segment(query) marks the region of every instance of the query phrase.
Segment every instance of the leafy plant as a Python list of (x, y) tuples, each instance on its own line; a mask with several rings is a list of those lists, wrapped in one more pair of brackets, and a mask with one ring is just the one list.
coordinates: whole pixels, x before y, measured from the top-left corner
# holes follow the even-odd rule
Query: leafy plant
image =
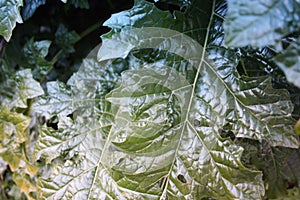
[[(299, 31), (300, 3), (296, 1), (273, 1), (201, 0), (179, 1), (158, 0), (154, 2), (136, 0), (132, 8), (113, 15), (102, 24), (112, 29), (102, 36), (102, 44), (95, 47), (82, 63), (79, 69), (65, 82), (61, 80), (49, 81), (52, 72), (59, 71), (55, 67), (76, 52), (75, 44), (94, 30), (95, 25), (80, 34), (68, 30), (65, 25), (57, 24), (54, 34), (54, 51), (50, 47), (50, 39), (35, 41), (31, 36), (24, 46), (19, 60), (11, 60), (10, 46), (5, 47), (1, 60), (0, 99), (1, 181), (4, 189), (3, 198), (19, 198), (22, 191), (28, 199), (270, 199), (283, 198), (298, 199), (300, 183), (299, 164), (299, 121), (300, 116), (299, 53)], [(15, 13), (10, 12), (14, 22), (21, 22), (18, 9), (23, 3), (7, 0), (2, 3), (5, 9), (13, 9)], [(24, 19), (31, 17), (36, 9), (46, 2), (24, 1), (32, 6), (23, 10)], [(0, 33), (8, 42), (14, 27), (4, 21)], [(86, 1), (70, 1), (76, 7), (93, 9)]]

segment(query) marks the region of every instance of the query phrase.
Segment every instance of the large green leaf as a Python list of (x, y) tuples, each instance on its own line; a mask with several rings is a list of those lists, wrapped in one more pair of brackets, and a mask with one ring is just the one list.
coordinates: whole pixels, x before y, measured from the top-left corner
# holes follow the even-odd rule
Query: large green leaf
[(211, 1), (207, 0), (201, 1), (201, 3), (193, 0), (193, 4), (188, 6), (188, 8), (184, 13), (176, 11), (173, 13), (166, 11), (162, 11), (157, 8), (154, 4), (147, 2), (143, 0), (136, 0), (133, 8), (129, 10), (114, 14), (108, 20), (104, 22), (103, 26), (109, 26), (113, 30), (107, 35), (110, 36), (113, 32), (117, 32), (123, 29), (130, 29), (133, 27), (137, 28), (146, 27), (158, 27), (167, 28), (181, 32), (183, 32), (190, 36), (202, 44), (204, 43), (205, 34), (211, 10)]
[(300, 2), (297, 0), (288, 0), (284, 1), (278, 0), (271, 0), (267, 1), (259, 0), (254, 0), (250, 1), (244, 0), (228, 0), (228, 11), (224, 25), (225, 33), (225, 42), (228, 46), (232, 46), (236, 47), (250, 45), (257, 47), (262, 47), (268, 45), (275, 45), (284, 37), (293, 32), (297, 31), (300, 27), (299, 18), (300, 20)]
[(298, 38), (298, 39), (295, 43), (291, 43), (289, 47), (281, 54), (278, 55), (275, 59), (276, 64), (280, 67), (285, 74), (287, 78), (287, 80), (295, 85), (300, 88), (300, 38)]
[[(225, 125), (235, 132), (238, 137), (245, 137), (258, 140), (265, 139), (274, 146), (298, 147), (298, 140), (293, 131), (293, 126), (294, 121), (291, 117), (292, 105), (290, 101), (288, 92), (284, 90), (275, 90), (271, 88), (270, 81), (264, 77), (259, 78), (255, 78), (240, 77), (237, 73), (235, 68), (237, 64), (237, 56), (221, 48), (215, 49), (207, 49), (209, 52), (208, 57), (221, 66), (215, 67), (208, 64), (209, 61), (199, 61), (199, 53), (203, 49), (198, 43), (183, 35), (170, 30), (155, 28), (135, 29), (118, 34), (114, 34), (111, 39), (104, 38), (103, 46), (99, 51), (99, 57), (101, 60), (110, 59), (118, 57), (125, 57), (132, 49), (147, 48), (156, 48), (169, 51), (177, 54), (189, 61), (195, 66), (204, 63), (202, 69), (199, 73), (201, 86), (198, 91), (201, 93), (201, 87), (208, 88), (213, 88), (209, 83), (214, 83), (217, 91), (208, 93), (203, 97), (212, 110), (218, 114), (214, 117), (222, 118), (220, 129)], [(274, 113), (275, 118), (266, 118), (263, 116), (268, 116), (271, 111)], [(217, 109), (213, 107), (217, 105), (221, 107)], [(278, 124), (278, 120), (284, 122)], [(118, 51), (112, 49), (117, 47)], [(190, 47), (187, 49), (182, 47)], [(216, 102), (216, 99), (221, 99)]]
[(6, 39), (4, 40), (9, 41), (11, 37), (13, 29), (15, 28), (16, 24), (16, 22), (20, 23), (24, 22), (22, 20), (22, 18), (19, 12), (19, 7), (23, 5), (23, 1), (21, 0), (1, 0), (0, 3), (0, 9), (1, 13), (0, 18), (0, 35), (1, 35)]
[[(100, 61), (90, 58), (86, 59), (78, 72), (70, 78), (66, 86), (58, 83), (52, 83), (56, 89), (52, 91), (48, 86), (49, 95), (34, 104), (34, 110), (51, 118), (58, 115), (58, 127), (43, 126), (35, 153), (36, 159), (44, 160), (48, 163), (57, 164), (50, 177), (40, 178), (38, 186), (38, 198), (43, 199), (198, 199), (208, 197), (219, 199), (260, 199), (264, 196), (265, 190), (261, 172), (246, 168), (240, 161), (243, 149), (235, 144), (230, 138), (221, 138), (221, 131), (230, 131), (238, 137), (254, 139), (260, 142), (264, 140), (272, 146), (298, 147), (298, 139), (293, 128), (295, 121), (291, 118), (292, 106), (287, 91), (272, 89), (270, 80), (265, 77), (256, 78), (242, 77), (237, 73), (238, 56), (233, 52), (217, 45), (222, 36), (217, 34), (212, 37), (209, 31), (221, 26), (214, 21), (221, 16), (215, 11), (215, 0), (212, 8), (213, 12), (206, 10), (204, 16), (210, 18), (206, 25), (193, 21), (186, 26), (188, 32), (196, 41), (185, 35), (185, 23), (189, 18), (189, 10), (183, 13), (177, 12), (173, 15), (159, 10), (152, 4), (137, 0), (133, 9), (119, 13), (105, 23), (114, 29), (103, 37), (103, 44), (98, 54)], [(198, 3), (188, 9), (199, 10)], [(62, 91), (68, 95), (57, 95), (56, 91)], [(174, 16), (178, 17), (175, 24)]]

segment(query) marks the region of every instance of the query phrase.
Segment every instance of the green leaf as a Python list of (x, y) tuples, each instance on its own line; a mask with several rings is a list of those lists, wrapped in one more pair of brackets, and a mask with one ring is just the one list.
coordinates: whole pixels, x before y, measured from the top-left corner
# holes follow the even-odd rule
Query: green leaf
[[(39, 185), (40, 191), (38, 191), (38, 198), (56, 199), (67, 198), (86, 199), (90, 187), (93, 183), (93, 177), (98, 168), (98, 161), (106, 138), (104, 133), (106, 126), (110, 126), (110, 123), (106, 123), (103, 121), (96, 121), (92, 118), (83, 118), (79, 117), (74, 121), (66, 117), (62, 117), (58, 125), (58, 131), (44, 127), (36, 151), (36, 158), (45, 157), (48, 164), (54, 159), (60, 158), (64, 160), (65, 162), (63, 166), (57, 166), (53, 175), (56, 179), (40, 180)], [(52, 184), (52, 191), (45, 189)], [(77, 185), (81, 188), (74, 188), (73, 190), (71, 185)], [(60, 176), (56, 176), (55, 174), (61, 174)]]
[(0, 19), (0, 35), (1, 35), (6, 39), (4, 40), (9, 41), (12, 35), (12, 32), (16, 25), (16, 22), (20, 23), (24, 22), (22, 20), (22, 18), (19, 12), (19, 7), (23, 5), (23, 1), (21, 0), (2, 0), (0, 3), (0, 8), (1, 12)]
[(55, 43), (61, 48), (62, 48), (65, 53), (73, 53), (75, 50), (73, 46), (80, 38), (80, 36), (74, 31), (69, 32), (67, 28), (62, 24), (60, 24), (55, 34)]
[(289, 47), (281, 54), (280, 54), (274, 58), (276, 59), (274, 59), (277, 65), (279, 66), (286, 76), (287, 80), (292, 83), (296, 86), (300, 88), (300, 38), (298, 38), (298, 39), (295, 43), (291, 43)]
[(31, 70), (27, 69), (25, 70), (19, 71), (15, 74), (17, 75), (11, 79), (9, 79), (1, 85), (0, 84), (1, 91), (0, 96), (1, 100), (2, 100), (0, 105), (2, 106), (6, 106), (9, 108), (27, 108), (27, 101), (28, 99), (32, 99), (43, 94), (44, 94), (44, 92), (39, 83), (33, 79), (31, 72)]
[(49, 72), (52, 68), (53, 67), (51, 62), (48, 61), (44, 58), (48, 55), (48, 51), (51, 44), (51, 41), (47, 40), (37, 41), (35, 43), (32, 37), (28, 42), (24, 45), (23, 50), (28, 67), (33, 68), (33, 73), (36, 79), (38, 80), (42, 80)]
[(99, 63), (95, 57), (84, 59), (81, 67), (78, 72), (71, 77), (66, 86), (63, 82), (47, 82), (47, 95), (40, 97), (33, 105), (33, 111), (45, 116), (48, 119), (58, 116), (59, 117), (66, 116), (70, 114), (85, 116), (98, 115), (99, 110), (103, 107), (102, 103), (105, 95), (114, 88), (119, 81), (120, 77), (120, 72), (125, 69), (127, 69), (127, 62), (122, 60), (117, 60), (113, 62), (110, 61)]
[(24, 20), (26, 20), (30, 18), (34, 13), (38, 7), (45, 4), (46, 2), (46, 0), (25, 0), (25, 5), (22, 11), (22, 15)]
[[(208, 55), (209, 59), (221, 64), (227, 66), (227, 69), (222, 66), (218, 69), (213, 66), (204, 66), (198, 77), (202, 77), (206, 73), (208, 77), (203, 77), (203, 87), (211, 88), (211, 85), (204, 86), (215, 80), (214, 82), (218, 89), (210, 95), (206, 94), (205, 100), (208, 104), (220, 96), (221, 90), (225, 96), (226, 102), (219, 103), (221, 107), (218, 115), (225, 120), (223, 126), (226, 124), (235, 132), (238, 137), (245, 137), (258, 140), (265, 139), (274, 146), (289, 146), (298, 147), (298, 142), (297, 138), (293, 132), (293, 127), (294, 121), (291, 116), (292, 108), (288, 92), (284, 90), (275, 90), (271, 88), (270, 80), (264, 77), (258, 78), (240, 77), (235, 68), (237, 64), (237, 56), (220, 48), (221, 49), (206, 49), (210, 51)], [(132, 49), (155, 48), (175, 53), (188, 60), (196, 67), (199, 62), (197, 54), (203, 49), (200, 45), (183, 35), (170, 30), (157, 28), (141, 28), (122, 32), (119, 34), (114, 34), (111, 39), (103, 38), (103, 44), (99, 52), (98, 57), (102, 60), (120, 57), (125, 57)], [(271, 111), (277, 116), (276, 118), (268, 119), (263, 116), (269, 116)], [(283, 123), (278, 123), (278, 117), (282, 119)], [(232, 57), (226, 61), (225, 58), (230, 55)], [(231, 110), (238, 110), (232, 114)], [(250, 120), (253, 125), (248, 124)], [(112, 50), (117, 47), (117, 51)], [(214, 104), (210, 106), (214, 109)], [(252, 93), (256, 95), (251, 97)], [(189, 47), (188, 49), (183, 47)]]
[(101, 37), (108, 37), (115, 32), (125, 29), (147, 27), (158, 27), (167, 28), (178, 31), (183, 33), (183, 32), (190, 36), (202, 44), (204, 41), (206, 30), (209, 20), (209, 15), (201, 14), (200, 16), (199, 13), (211, 13), (211, 1), (207, 0), (203, 1), (199, 3), (195, 1), (192, 6), (191, 4), (183, 14), (183, 12), (175, 11), (173, 14), (168, 11), (162, 11), (155, 7), (155, 5), (146, 1), (142, 0), (135, 0), (133, 8), (129, 10), (114, 14), (108, 20), (103, 23), (103, 25), (112, 28), (112, 31), (106, 35)]
[[(36, 148), (35, 158), (56, 166), (50, 176), (38, 179), (38, 198), (55, 199), (197, 199), (205, 198), (226, 199), (262, 199), (265, 193), (262, 173), (245, 167), (240, 160), (244, 149), (237, 145), (229, 138), (223, 138), (221, 132), (231, 131), (234, 137), (255, 139), (260, 142), (266, 141), (272, 146), (299, 148), (298, 138), (293, 129), (295, 122), (291, 117), (292, 107), (287, 90), (276, 90), (271, 87), (270, 79), (263, 77), (256, 78), (242, 77), (237, 72), (239, 57), (232, 51), (218, 45), (222, 39), (222, 34), (211, 35), (215, 29), (220, 30), (220, 13), (224, 13), (224, 6), (214, 8), (216, 1), (212, 3), (212, 11), (208, 10), (211, 1), (192, 5), (184, 12), (171, 13), (157, 9), (153, 4), (136, 0), (134, 7), (130, 10), (114, 15), (105, 24), (111, 27), (112, 31), (104, 36), (102, 46), (98, 53), (99, 61), (94, 58), (86, 59), (78, 72), (65, 85), (55, 82), (53, 93), (49, 86), (47, 99), (40, 98), (33, 106), (34, 111), (52, 118), (57, 116), (58, 123), (56, 127), (43, 126)], [(203, 13), (194, 18), (189, 14), (197, 11)]]
[(255, 0), (251, 1), (243, 0), (228, 0), (228, 12), (226, 16), (224, 24), (225, 34), (225, 42), (227, 46), (237, 47), (249, 45), (256, 47), (263, 47), (267, 45), (276, 45), (285, 36), (296, 31), (300, 28), (299, 17), (300, 19), (300, 2), (293, 0), (280, 1), (276, 0), (265, 1), (261, 0)]
[(300, 164), (299, 153), (299, 149), (291, 149), (279, 147), (271, 147), (267, 142), (260, 143), (253, 141), (245, 140), (241, 140), (236, 143), (241, 146), (245, 149), (242, 159), (243, 163), (250, 167), (250, 166), (263, 171), (264, 177), (264, 181), (266, 188), (266, 196), (271, 199), (282, 197), (283, 198), (287, 196), (289, 185), (299, 185), (300, 175), (298, 168)]
[(75, 6), (73, 7), (78, 8), (89, 9), (89, 2), (86, 0), (70, 0), (70, 2)]

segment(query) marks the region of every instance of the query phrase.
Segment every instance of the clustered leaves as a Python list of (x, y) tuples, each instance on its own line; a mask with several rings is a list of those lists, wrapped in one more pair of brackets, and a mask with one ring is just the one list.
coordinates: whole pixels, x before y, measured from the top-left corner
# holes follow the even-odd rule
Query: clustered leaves
[[(70, 31), (63, 25), (59, 25), (55, 35), (55, 44), (61, 49), (50, 62), (47, 57), (51, 41), (47, 40), (36, 41), (32, 38), (23, 47), (24, 60), (21, 67), (25, 69), (13, 73), (4, 59), (0, 60), (2, 72), (0, 78), (0, 173), (9, 172), (18, 188), (30, 199), (254, 199), (299, 198), (300, 179), (299, 168), (299, 113), (293, 113), (300, 105), (290, 98), (292, 94), (300, 99), (299, 38), (300, 3), (296, 1), (275, 1), (199, 0), (179, 1), (158, 0), (153, 3), (142, 0), (136, 0), (132, 8), (113, 15), (104, 24), (112, 29), (102, 36), (102, 45), (98, 46), (83, 60), (80, 68), (65, 83), (59, 80), (46, 82), (44, 91), (40, 85), (52, 70), (60, 55), (74, 53), (74, 45), (81, 37), (74, 31)], [(12, 0), (6, 0), (0, 5), (7, 10), (14, 10), (12, 23), (21, 22), (18, 9), (22, 4), (22, 0), (12, 6)], [(46, 2), (25, 1), (24, 18), (30, 18), (35, 10)], [(14, 27), (1, 20), (0, 33), (8, 41)], [(75, 7), (89, 8), (87, 1), (70, 1)], [(284, 84), (278, 83), (279, 78)]]

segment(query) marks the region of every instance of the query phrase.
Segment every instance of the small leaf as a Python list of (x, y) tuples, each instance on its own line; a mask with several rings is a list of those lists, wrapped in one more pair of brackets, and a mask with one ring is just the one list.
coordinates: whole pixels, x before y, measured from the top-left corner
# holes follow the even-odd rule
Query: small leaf
[(300, 27), (299, 18), (300, 20), (300, 2), (297, 0), (288, 0), (284, 1), (272, 0), (268, 1), (260, 0), (254, 0), (250, 1), (246, 0), (228, 0), (228, 12), (224, 22), (225, 36), (225, 42), (227, 46), (237, 47), (249, 45), (256, 47), (263, 47), (267, 45), (276, 45), (284, 37), (290, 33), (297, 31)]
[(298, 39), (295, 43), (291, 43), (289, 47), (281, 54), (280, 54), (274, 58), (276, 59), (274, 59), (277, 65), (279, 66), (286, 76), (287, 80), (292, 83), (299, 88), (300, 88), (300, 38), (298, 38)]
[(55, 34), (55, 41), (57, 45), (61, 48), (62, 48), (65, 53), (73, 53), (75, 50), (73, 46), (80, 38), (80, 36), (74, 31), (69, 32), (67, 28), (62, 24), (60, 24)]
[(89, 4), (88, 0), (70, 0), (70, 2), (75, 6), (73, 7), (78, 8), (89, 9)]
[(33, 73), (36, 79), (38, 80), (42, 80), (48, 73), (52, 68), (53, 67), (51, 62), (48, 61), (44, 58), (48, 55), (48, 51), (51, 44), (51, 41), (47, 40), (37, 41), (35, 43), (32, 37), (28, 42), (24, 45), (23, 50), (27, 63), (28, 67), (33, 68)]
[(23, 22), (22, 18), (19, 12), (19, 7), (23, 5), (23, 1), (21, 0), (4, 0), (0, 1), (0, 8), (1, 12), (0, 19), (0, 35), (1, 35), (6, 39), (4, 40), (9, 41), (12, 35), (12, 32), (16, 25), (16, 22), (21, 23)]
[(22, 15), (24, 20), (26, 20), (30, 18), (34, 13), (38, 7), (45, 4), (46, 2), (46, 0), (25, 0), (25, 5), (22, 11)]

